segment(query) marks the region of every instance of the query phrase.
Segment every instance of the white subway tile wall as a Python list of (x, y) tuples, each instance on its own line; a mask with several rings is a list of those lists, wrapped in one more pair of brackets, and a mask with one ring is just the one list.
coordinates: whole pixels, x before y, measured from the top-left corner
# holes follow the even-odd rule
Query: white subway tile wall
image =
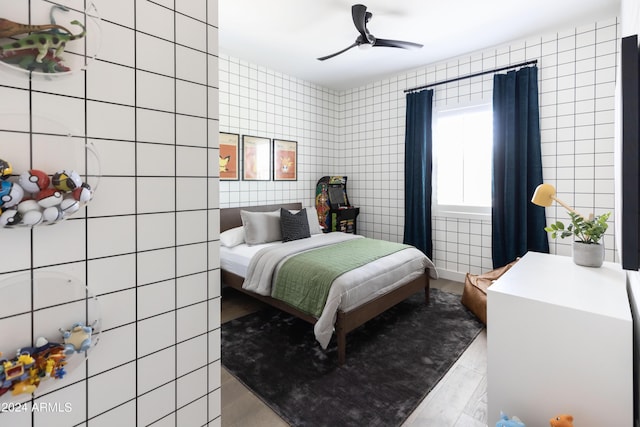
[[(220, 55), (220, 130), (227, 132), (299, 140), (300, 177), (297, 183), (222, 181), (220, 191), (221, 207), (296, 201), (309, 205), (313, 202), (315, 183), (322, 175), (348, 175), (348, 191), (351, 203), (361, 208), (358, 223), (358, 232), (369, 237), (402, 242), (404, 219), (404, 163), (405, 89), (530, 60), (538, 60), (543, 171), (544, 180), (556, 186), (559, 198), (574, 206), (579, 212), (599, 214), (614, 210), (614, 171), (613, 160), (614, 120), (614, 95), (620, 25), (616, 17), (588, 25), (512, 43), (444, 61), (345, 91), (335, 91), (323, 88), (242, 60)], [(434, 262), (440, 270), (452, 273), (452, 278), (461, 278), (464, 272), (478, 273), (491, 269), (491, 221), (436, 217), (433, 221)], [(435, 106), (492, 98), (493, 75), (486, 75), (435, 87)], [(605, 238), (606, 260), (615, 260), (613, 214)], [(550, 241), (550, 252), (570, 256), (571, 246), (567, 240)], [(547, 221), (568, 220), (568, 214), (555, 205), (546, 209)]]
[[(102, 175), (93, 201), (73, 217), (59, 224), (25, 229), (0, 229), (5, 252), (0, 261), (0, 290), (17, 277), (24, 286), (11, 286), (11, 296), (0, 308), (0, 351), (8, 358), (21, 346), (30, 346), (41, 333), (68, 327), (68, 320), (85, 321), (85, 302), (43, 300), (29, 278), (45, 271), (65, 274), (86, 284), (99, 300), (102, 332), (88, 359), (52, 387), (36, 390), (35, 397), (2, 395), (0, 402), (25, 402), (25, 412), (0, 412), (0, 425), (13, 427), (58, 426), (186, 426), (221, 425), (220, 398), (220, 290), (218, 248), (219, 224), (218, 168), (214, 160), (218, 150), (218, 0), (92, 0), (101, 16), (102, 49), (88, 68), (69, 77), (29, 81), (28, 76), (17, 77), (0, 69), (0, 157), (13, 163), (14, 172), (68, 162), (80, 152), (80, 161), (72, 166), (81, 173), (92, 165), (84, 163), (85, 143), (93, 143), (100, 159)], [(19, 22), (30, 22), (29, 8), (51, 8), (46, 0), (0, 1), (3, 16)], [(43, 403), (58, 404), (64, 411), (30, 411)], [(59, 2), (83, 11), (82, 0)], [(74, 135), (70, 139), (61, 128)]]
[[(325, 175), (345, 174), (344, 166), (339, 166), (339, 153), (335, 152), (338, 128), (338, 92), (318, 86), (248, 62), (221, 53), (219, 59), (220, 99), (219, 105), (220, 132), (240, 134), (240, 159), (242, 159), (242, 135), (297, 141), (298, 181), (220, 181), (220, 208), (229, 207), (299, 201), (305, 206), (314, 206), (315, 188), (318, 179)], [(243, 165), (240, 160), (239, 167), (241, 173)]]
[[(342, 164), (350, 177), (350, 198), (361, 210), (358, 229), (361, 233), (372, 237), (395, 241), (402, 241), (404, 217), (404, 159), (405, 89), (530, 60), (538, 60), (543, 177), (545, 181), (556, 186), (558, 197), (584, 214), (599, 214), (614, 210), (614, 99), (619, 33), (619, 23), (615, 17), (569, 30), (516, 42), (431, 65), (341, 93), (339, 110), (340, 124), (339, 141), (336, 145)], [(433, 257), (437, 267), (454, 278), (461, 278), (464, 272), (478, 273), (492, 269), (491, 250), (491, 221), (436, 217), (433, 221)], [(435, 87), (434, 102), (436, 106), (492, 98), (492, 75), (485, 75)], [(605, 237), (606, 260), (615, 260), (613, 220), (609, 219), (610, 228)], [(546, 209), (547, 223), (569, 218), (564, 208), (554, 205)], [(565, 255), (571, 255), (571, 243), (565, 240), (550, 241), (550, 252)]]

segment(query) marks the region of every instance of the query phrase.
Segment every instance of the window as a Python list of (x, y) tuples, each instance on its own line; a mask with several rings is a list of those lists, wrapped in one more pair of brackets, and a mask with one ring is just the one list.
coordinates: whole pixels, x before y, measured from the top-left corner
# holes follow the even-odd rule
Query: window
[(491, 209), (492, 124), (492, 107), (490, 103), (441, 108), (435, 111), (433, 123), (433, 210), (435, 215), (442, 214), (467, 217), (485, 217), (490, 215)]

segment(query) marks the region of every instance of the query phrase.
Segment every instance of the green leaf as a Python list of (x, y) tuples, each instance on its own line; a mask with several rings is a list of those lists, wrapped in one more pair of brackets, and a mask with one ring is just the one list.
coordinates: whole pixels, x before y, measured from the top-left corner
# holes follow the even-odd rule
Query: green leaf
[(566, 227), (562, 221), (557, 221), (548, 225), (543, 229), (551, 234), (551, 238), (563, 238), (575, 236), (575, 240), (587, 243), (598, 243), (608, 229), (608, 225), (607, 221), (612, 212), (608, 212), (591, 219), (587, 219), (574, 212), (569, 212), (571, 221)]

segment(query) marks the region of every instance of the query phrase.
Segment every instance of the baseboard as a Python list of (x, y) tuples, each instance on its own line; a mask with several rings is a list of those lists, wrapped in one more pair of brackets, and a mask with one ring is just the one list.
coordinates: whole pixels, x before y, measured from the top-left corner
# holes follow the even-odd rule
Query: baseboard
[(437, 270), (440, 278), (451, 280), (459, 282), (464, 283), (465, 279), (465, 273), (463, 273), (455, 271), (446, 270), (438, 268)]

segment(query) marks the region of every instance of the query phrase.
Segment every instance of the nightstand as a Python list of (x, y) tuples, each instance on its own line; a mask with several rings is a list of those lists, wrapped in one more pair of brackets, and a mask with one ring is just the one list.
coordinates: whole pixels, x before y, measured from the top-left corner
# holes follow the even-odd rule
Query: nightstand
[(495, 425), (501, 411), (511, 416), (517, 416), (528, 426), (546, 426), (551, 417), (564, 413), (572, 414), (577, 426), (633, 426), (633, 326), (626, 286), (626, 275), (620, 265), (607, 262), (599, 269), (575, 265), (570, 257), (529, 252), (506, 273), (488, 288), (488, 317), (487, 321), (488, 359), (487, 388), (489, 425)]

